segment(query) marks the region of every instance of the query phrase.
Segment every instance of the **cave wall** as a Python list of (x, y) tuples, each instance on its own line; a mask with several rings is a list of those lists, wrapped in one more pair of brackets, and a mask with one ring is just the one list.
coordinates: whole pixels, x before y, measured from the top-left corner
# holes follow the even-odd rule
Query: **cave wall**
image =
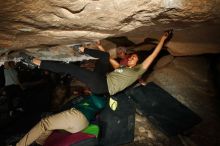
[(154, 123), (143, 117), (137, 116), (136, 117), (135, 140), (146, 144), (144, 145), (150, 145), (177, 146), (181, 145), (198, 146), (216, 146), (220, 144), (219, 135), (220, 125), (218, 124), (220, 120), (219, 115), (219, 87), (214, 84), (218, 79), (213, 72), (214, 70), (219, 76), (219, 64), (218, 60), (219, 56), (211, 55), (192, 56), (176, 57), (170, 55), (166, 55), (161, 57), (155, 65), (151, 74), (146, 78), (146, 82), (153, 82), (155, 83), (164, 89), (169, 93), (176, 99), (194, 112), (201, 117), (202, 121), (189, 130), (188, 138), (192, 141), (189, 144), (189, 141), (183, 144), (176, 144), (171, 141), (172, 137), (167, 138), (161, 131), (154, 127)]
[[(87, 56), (82, 56), (70, 48), (70, 45), (84, 42), (88, 42), (109, 37), (125, 36), (130, 40), (136, 44), (143, 42), (145, 38), (151, 38), (158, 39), (164, 30), (174, 28), (174, 35), (171, 41), (167, 44), (168, 50), (172, 56), (166, 56), (159, 61), (148, 81), (154, 81), (199, 115), (204, 118), (204, 122), (197, 128), (197, 135), (194, 137), (200, 137), (200, 133), (210, 141), (214, 140), (213, 145), (217, 143), (219, 138), (218, 131), (220, 128), (218, 125), (219, 119), (214, 111), (217, 105), (212, 100), (215, 94), (213, 85), (208, 75), (209, 65), (206, 59), (199, 57), (175, 58), (174, 56), (187, 56), (208, 53), (220, 53), (220, 18), (220, 0), (179, 0), (175, 1), (171, 0), (7, 0), (9, 1), (0, 0), (0, 63), (8, 58), (6, 56), (9, 51), (26, 49), (31, 55), (45, 59), (54, 60), (61, 60), (66, 62), (87, 59)], [(156, 132), (151, 134), (151, 126), (148, 131), (144, 131), (148, 138), (148, 142), (154, 138), (157, 142), (162, 136)], [(103, 41), (106, 48), (117, 46), (107, 41)]]
[[(173, 28), (175, 32), (173, 40), (168, 44), (170, 53), (177, 56), (190, 55), (209, 53), (219, 53), (220, 33), (219, 28), (220, 0), (180, 0), (176, 1), (170, 0), (140, 0), (136, 1), (132, 0), (64, 0), (30, 0), (14, 0), (6, 1), (0, 0), (0, 53), (2, 54), (10, 50), (14, 50), (30, 48), (38, 48), (47, 49), (55, 46), (66, 45), (103, 39), (110, 36), (126, 36), (136, 43), (142, 41), (145, 37), (158, 38), (165, 29)], [(46, 54), (50, 56), (54, 52)]]

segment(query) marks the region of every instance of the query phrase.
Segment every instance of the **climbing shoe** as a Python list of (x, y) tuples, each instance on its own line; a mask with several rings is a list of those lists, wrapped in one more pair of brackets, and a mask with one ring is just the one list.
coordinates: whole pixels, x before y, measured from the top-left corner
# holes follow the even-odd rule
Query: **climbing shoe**
[(74, 50), (80, 53), (80, 49), (79, 48), (83, 46), (81, 44), (77, 44), (72, 46), (73, 50)]
[(38, 66), (36, 65), (32, 62), (32, 61), (34, 57), (29, 55), (24, 52), (21, 52), (20, 55), (21, 59), (20, 62), (26, 66), (31, 69), (33, 69)]

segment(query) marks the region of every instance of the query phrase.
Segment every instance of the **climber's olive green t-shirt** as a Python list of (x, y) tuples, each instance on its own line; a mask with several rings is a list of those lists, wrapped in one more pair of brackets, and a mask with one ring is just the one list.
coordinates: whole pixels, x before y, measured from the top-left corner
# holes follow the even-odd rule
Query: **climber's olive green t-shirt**
[(124, 67), (125, 68), (120, 68), (116, 69), (112, 72), (108, 74), (107, 75), (107, 80), (108, 88), (110, 95), (114, 95), (114, 94), (123, 90), (127, 87), (134, 83), (146, 70), (142, 68), (142, 64), (139, 64), (132, 68)]

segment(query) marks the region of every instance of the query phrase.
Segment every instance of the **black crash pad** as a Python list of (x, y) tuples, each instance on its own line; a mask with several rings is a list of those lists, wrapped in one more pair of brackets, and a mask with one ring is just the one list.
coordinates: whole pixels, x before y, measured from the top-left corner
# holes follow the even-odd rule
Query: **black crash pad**
[(178, 134), (180, 134), (189, 129), (200, 122), (201, 120), (202, 119), (191, 110), (177, 100), (171, 95), (153, 82), (152, 82), (150, 83), (149, 83), (145, 86), (140, 86), (132, 89), (127, 92), (127, 96), (128, 95), (133, 99), (135, 103), (137, 108), (158, 128), (167, 135), (170, 136), (174, 136)]
[(118, 93), (118, 94), (111, 97), (112, 98), (117, 101), (118, 105), (115, 111), (113, 111), (108, 105), (100, 114), (100, 125), (101, 129), (100, 138), (100, 146), (115, 146), (128, 143), (133, 142), (134, 138), (135, 117), (135, 109), (133, 105), (131, 100), (128, 97), (128, 96), (123, 93)]

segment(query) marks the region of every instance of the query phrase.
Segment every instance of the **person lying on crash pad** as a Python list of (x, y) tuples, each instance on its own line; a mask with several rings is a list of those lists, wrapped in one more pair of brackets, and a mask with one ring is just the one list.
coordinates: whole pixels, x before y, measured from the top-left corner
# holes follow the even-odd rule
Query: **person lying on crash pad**
[(18, 146), (28, 146), (34, 142), (39, 143), (37, 144), (43, 145), (46, 140), (54, 130), (64, 130), (71, 133), (76, 133), (85, 129), (89, 124), (91, 120), (95, 119), (96, 114), (100, 112), (105, 106), (106, 105), (106, 101), (104, 97), (100, 96), (92, 95), (91, 93), (91, 95), (84, 98), (77, 98), (77, 100), (73, 100), (73, 101), (68, 103), (66, 107), (64, 107), (68, 109), (59, 113), (46, 117), (42, 119), (15, 145)]

